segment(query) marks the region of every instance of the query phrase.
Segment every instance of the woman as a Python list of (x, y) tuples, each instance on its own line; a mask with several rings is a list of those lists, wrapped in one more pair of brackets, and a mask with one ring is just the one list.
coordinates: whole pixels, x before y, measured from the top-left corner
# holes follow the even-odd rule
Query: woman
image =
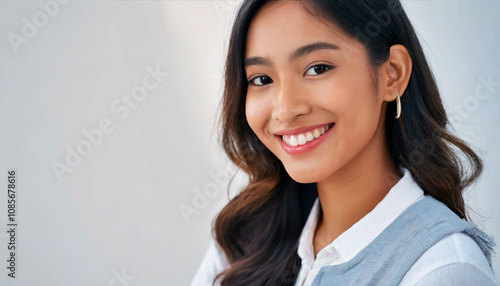
[[(216, 219), (214, 229), (215, 236), (191, 285), (459, 285), (494, 285), (499, 284), (490, 266), (493, 239), (467, 221), (462, 191), (477, 179), (482, 169), (481, 159), (461, 140), (446, 131), (447, 118), (433, 77), (414, 31), (398, 0), (354, 0), (280, 1), (249, 0), (242, 3), (233, 28), (227, 56), (222, 118), (222, 144), (230, 159), (251, 177), (249, 184), (225, 206)], [(463, 155), (471, 162), (468, 175), (459, 158)]]

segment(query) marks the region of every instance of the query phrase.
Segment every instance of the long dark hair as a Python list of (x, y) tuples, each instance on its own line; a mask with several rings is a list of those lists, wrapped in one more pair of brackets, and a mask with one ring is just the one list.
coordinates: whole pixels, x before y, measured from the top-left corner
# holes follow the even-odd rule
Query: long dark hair
[[(222, 145), (230, 160), (249, 176), (249, 184), (222, 209), (215, 221), (214, 236), (231, 266), (215, 277), (214, 282), (220, 279), (221, 285), (294, 285), (301, 263), (297, 251), (300, 234), (313, 204), (318, 195), (315, 183), (301, 184), (290, 178), (279, 159), (266, 148), (249, 127), (245, 115), (245, 101), (247, 86), (244, 64), (246, 37), (250, 22), (257, 12), (269, 0), (245, 0), (240, 7), (231, 34), (225, 69), (225, 87), (221, 105)], [(463, 141), (452, 134), (446, 128), (448, 120), (433, 76), (414, 30), (399, 0), (298, 0), (310, 15), (327, 23), (333, 23), (364, 44), (368, 52), (371, 64), (374, 70), (389, 59), (391, 45), (400, 44), (406, 47), (412, 60), (412, 70), (409, 82), (401, 101), (403, 111), (399, 120), (394, 118), (396, 107), (394, 102), (389, 102), (385, 120), (386, 138), (393, 165), (406, 167), (424, 192), (441, 201), (460, 217), (467, 219), (462, 192), (478, 178), (482, 170), (482, 161)]]

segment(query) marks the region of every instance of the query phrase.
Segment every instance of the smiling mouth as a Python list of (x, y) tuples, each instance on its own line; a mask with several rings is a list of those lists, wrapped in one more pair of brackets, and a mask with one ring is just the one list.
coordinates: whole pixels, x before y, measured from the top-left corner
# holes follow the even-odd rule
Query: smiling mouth
[(293, 147), (304, 145), (309, 142), (313, 142), (319, 138), (327, 131), (335, 125), (335, 123), (331, 123), (325, 125), (306, 132), (301, 133), (292, 135), (276, 135), (280, 137), (286, 145)]

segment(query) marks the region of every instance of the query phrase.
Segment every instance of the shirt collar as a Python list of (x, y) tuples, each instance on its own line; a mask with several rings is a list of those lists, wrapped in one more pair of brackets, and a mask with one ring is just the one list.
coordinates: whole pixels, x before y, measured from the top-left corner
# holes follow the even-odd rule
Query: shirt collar
[[(339, 236), (330, 244), (319, 252), (318, 256), (324, 252), (328, 255), (338, 254), (341, 263), (350, 260), (372, 241), (407, 208), (424, 197), (424, 192), (415, 181), (408, 169), (401, 167), (404, 176), (394, 185), (383, 199), (377, 204), (375, 208)], [(312, 243), (320, 211), (319, 198), (317, 198), (313, 205), (301, 234), (299, 241), (298, 254), (304, 262), (312, 264), (314, 261), (314, 252)]]

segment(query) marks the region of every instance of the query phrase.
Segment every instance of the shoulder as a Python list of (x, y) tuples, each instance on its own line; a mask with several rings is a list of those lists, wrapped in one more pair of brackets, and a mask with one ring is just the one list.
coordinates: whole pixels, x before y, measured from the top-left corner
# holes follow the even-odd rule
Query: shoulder
[(444, 237), (424, 252), (406, 274), (401, 283), (400, 286), (409, 285), (499, 285), (497, 280), (484, 254), (477, 243), (468, 235), (461, 232), (457, 232)]
[(202, 260), (192, 280), (190, 285), (195, 286), (199, 286), (212, 285), (212, 282), (215, 276), (229, 266), (224, 253), (215, 239), (211, 237), (206, 251)]

